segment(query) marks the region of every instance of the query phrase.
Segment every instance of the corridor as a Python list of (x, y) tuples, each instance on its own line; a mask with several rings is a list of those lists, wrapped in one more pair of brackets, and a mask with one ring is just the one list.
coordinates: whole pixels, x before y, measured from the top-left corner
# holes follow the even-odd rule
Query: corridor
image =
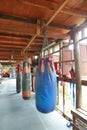
[(59, 115), (57, 111), (52, 112), (48, 114), (45, 114), (38, 112), (35, 106), (35, 95), (36, 94), (32, 93), (31, 99), (27, 100), (24, 100), (22, 97), (21, 93), (19, 94), (16, 93), (16, 83), (15, 79), (4, 79), (0, 85), (0, 130), (70, 130), (73, 128), (67, 128), (66, 125), (67, 121), (60, 115)]

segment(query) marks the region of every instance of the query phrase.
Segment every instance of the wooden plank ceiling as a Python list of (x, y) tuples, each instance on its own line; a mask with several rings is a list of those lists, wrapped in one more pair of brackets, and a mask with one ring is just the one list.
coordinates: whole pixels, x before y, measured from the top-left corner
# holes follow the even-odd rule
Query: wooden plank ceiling
[(79, 25), (85, 21), (87, 17), (87, 0), (0, 0), (0, 60), (9, 60), (13, 59), (14, 60), (24, 60), (22, 59), (26, 56), (31, 57), (40, 53), (42, 47), (43, 39), (43, 22), (44, 20), (46, 24), (45, 25), (47, 29), (47, 35), (49, 42), (49, 44), (57, 39), (65, 39), (68, 35), (67, 33), (71, 31), (73, 27), (74, 26), (79, 24)]

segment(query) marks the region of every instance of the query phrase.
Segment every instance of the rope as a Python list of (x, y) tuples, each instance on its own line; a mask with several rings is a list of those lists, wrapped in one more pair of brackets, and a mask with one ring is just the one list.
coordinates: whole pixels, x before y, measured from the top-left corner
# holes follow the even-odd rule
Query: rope
[[(49, 45), (49, 42), (47, 36), (47, 30), (45, 26), (44, 26), (43, 30), (44, 40), (43, 38), (42, 50), (43, 52), (43, 48), (44, 48)], [(48, 49), (49, 49), (49, 48), (48, 47)]]

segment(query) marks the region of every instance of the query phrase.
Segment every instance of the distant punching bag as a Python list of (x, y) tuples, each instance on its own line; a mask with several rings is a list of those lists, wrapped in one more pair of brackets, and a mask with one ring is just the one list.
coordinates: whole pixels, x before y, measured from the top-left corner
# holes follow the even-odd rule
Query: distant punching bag
[(22, 82), (22, 77), (21, 66), (18, 64), (16, 68), (16, 92), (19, 93), (21, 92)]
[(55, 109), (56, 105), (56, 85), (57, 87), (56, 73), (54, 67), (53, 59), (51, 58), (52, 59), (48, 58), (40, 58), (38, 62), (38, 70), (36, 76), (36, 87), (35, 85), (36, 93), (36, 106), (37, 110), (43, 113), (47, 113), (51, 112)]
[(28, 99), (31, 97), (30, 86), (31, 85), (30, 82), (30, 77), (29, 66), (29, 62), (28, 61), (24, 61), (23, 64), (23, 72), (22, 85), (22, 95), (23, 99), (27, 100)]

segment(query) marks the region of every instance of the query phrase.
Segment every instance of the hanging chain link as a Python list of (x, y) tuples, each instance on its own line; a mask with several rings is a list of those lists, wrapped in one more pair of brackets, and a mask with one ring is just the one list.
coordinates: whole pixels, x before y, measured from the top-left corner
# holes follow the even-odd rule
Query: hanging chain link
[(44, 23), (43, 28), (43, 35), (44, 35), (42, 47), (42, 51), (43, 53), (43, 49), (49, 45), (49, 42), (47, 36), (47, 29)]
[(47, 36), (47, 31), (46, 26), (43, 30), (44, 37), (43, 42), (42, 49), (48, 45), (49, 44)]

